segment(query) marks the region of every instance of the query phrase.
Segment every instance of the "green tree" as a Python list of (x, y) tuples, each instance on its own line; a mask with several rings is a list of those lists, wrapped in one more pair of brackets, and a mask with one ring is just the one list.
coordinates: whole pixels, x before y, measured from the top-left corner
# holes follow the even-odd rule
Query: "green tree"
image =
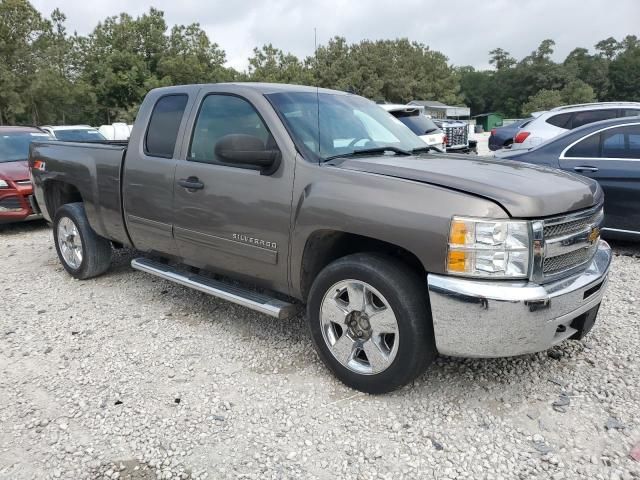
[(531, 96), (528, 100), (522, 107), (522, 112), (523, 116), (529, 116), (532, 112), (548, 110), (563, 104), (562, 92), (555, 90), (540, 90), (539, 92)]
[(568, 76), (583, 81), (593, 88), (596, 98), (602, 99), (606, 98), (609, 89), (608, 66), (608, 61), (600, 55), (590, 55), (588, 50), (584, 48), (577, 48), (570, 52), (564, 61), (563, 65), (567, 72)]
[(565, 85), (565, 87), (560, 91), (562, 98), (562, 102), (565, 104), (575, 104), (592, 102), (596, 100), (596, 96), (592, 87), (582, 80), (573, 80)]
[(622, 48), (622, 46), (614, 37), (610, 37), (596, 43), (595, 48), (599, 55), (609, 61), (613, 60), (617, 54)]
[(611, 87), (609, 97), (612, 100), (640, 101), (640, 46), (631, 46), (623, 52), (619, 54), (616, 59), (611, 62), (609, 66), (609, 78), (611, 83)]
[(37, 53), (39, 46), (45, 43), (45, 39), (50, 32), (51, 26), (27, 0), (1, 0), (0, 6), (0, 124), (22, 121), (33, 122), (37, 121), (37, 109), (33, 95), (29, 90), (37, 71), (38, 59)]
[(501, 70), (512, 67), (518, 62), (510, 54), (509, 52), (501, 48), (497, 48), (489, 52), (490, 58), (489, 63), (495, 66), (496, 70)]
[(253, 81), (264, 82), (287, 83), (310, 84), (312, 76), (301, 60), (291, 53), (286, 53), (270, 44), (268, 44), (259, 49), (254, 47), (253, 56), (249, 58), (249, 62), (248, 77)]

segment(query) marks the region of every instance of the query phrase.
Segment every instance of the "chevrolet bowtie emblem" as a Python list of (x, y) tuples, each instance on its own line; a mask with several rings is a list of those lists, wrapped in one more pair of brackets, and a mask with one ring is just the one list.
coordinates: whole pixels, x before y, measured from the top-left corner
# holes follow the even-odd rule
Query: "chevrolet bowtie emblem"
[(589, 244), (593, 244), (598, 241), (598, 240), (600, 236), (600, 230), (599, 228), (594, 226), (591, 230), (588, 237)]

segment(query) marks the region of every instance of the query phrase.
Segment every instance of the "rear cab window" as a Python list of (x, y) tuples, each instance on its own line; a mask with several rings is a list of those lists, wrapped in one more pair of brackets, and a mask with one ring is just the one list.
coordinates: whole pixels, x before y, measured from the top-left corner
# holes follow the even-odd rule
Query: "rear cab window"
[(173, 157), (179, 129), (188, 100), (188, 95), (184, 94), (173, 94), (161, 97), (156, 103), (151, 115), (145, 138), (144, 147), (145, 154), (156, 157), (167, 158)]

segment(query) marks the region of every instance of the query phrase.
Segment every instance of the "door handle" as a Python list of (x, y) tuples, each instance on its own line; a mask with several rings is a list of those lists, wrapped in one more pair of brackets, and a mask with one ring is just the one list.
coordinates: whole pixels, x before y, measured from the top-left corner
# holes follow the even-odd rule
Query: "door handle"
[(198, 178), (194, 176), (191, 176), (186, 179), (182, 179), (178, 180), (177, 184), (189, 190), (199, 190), (204, 188), (204, 183), (200, 182)]
[(573, 169), (577, 172), (597, 172), (598, 170), (598, 168), (597, 167), (587, 166), (577, 166)]

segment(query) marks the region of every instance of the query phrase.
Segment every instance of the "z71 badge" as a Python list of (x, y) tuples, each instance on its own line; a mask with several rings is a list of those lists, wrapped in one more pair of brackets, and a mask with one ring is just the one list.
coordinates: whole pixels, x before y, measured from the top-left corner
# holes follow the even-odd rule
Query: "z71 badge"
[(271, 242), (249, 236), (244, 234), (240, 234), (234, 233), (232, 235), (232, 239), (240, 242), (250, 244), (261, 247), (270, 249), (277, 250), (277, 246), (276, 242)]

